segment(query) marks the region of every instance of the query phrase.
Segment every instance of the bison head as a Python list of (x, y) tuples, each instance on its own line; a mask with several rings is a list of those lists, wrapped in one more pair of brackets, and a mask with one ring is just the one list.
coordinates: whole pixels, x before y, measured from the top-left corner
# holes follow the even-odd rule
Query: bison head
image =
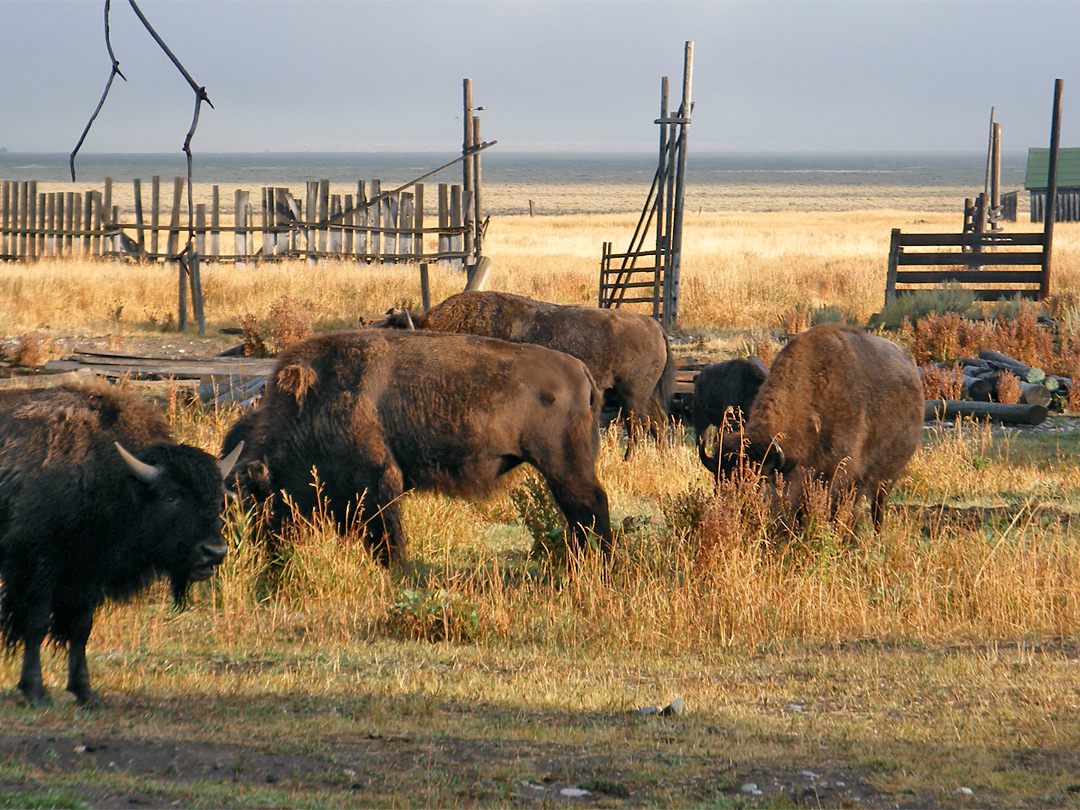
[(714, 475), (727, 474), (738, 468), (741, 463), (748, 463), (758, 465), (762, 474), (766, 475), (776, 472), (787, 474), (796, 466), (797, 460), (786, 455), (777, 437), (768, 442), (759, 442), (744, 440), (741, 434), (728, 434), (722, 438), (718, 445), (716, 456), (709, 456), (704, 435), (697, 438), (697, 445), (700, 459), (707, 470)]
[(174, 599), (178, 604), (183, 601), (190, 584), (209, 578), (227, 555), (227, 545), (222, 534), (223, 522), (221, 514), (225, 495), (223, 479), (230, 471), (242, 449), (242, 442), (230, 456), (219, 462), (201, 449), (186, 445), (163, 443), (149, 447), (137, 458), (117, 442), (117, 450), (137, 484), (133, 503), (127, 505), (131, 511), (125, 517), (138, 536), (155, 540), (137, 554), (145, 559), (132, 559), (125, 562), (145, 571), (163, 574), (169, 578)]
[(393, 328), (407, 330), (411, 331), (417, 329), (421, 329), (425, 327), (427, 319), (426, 314), (420, 313), (413, 313), (406, 308), (392, 308), (386, 312), (386, 318), (383, 324), (383, 328)]

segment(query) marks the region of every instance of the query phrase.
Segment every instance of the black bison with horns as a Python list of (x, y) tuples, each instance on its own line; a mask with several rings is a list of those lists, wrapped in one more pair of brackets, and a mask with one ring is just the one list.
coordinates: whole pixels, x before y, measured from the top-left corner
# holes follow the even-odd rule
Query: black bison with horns
[(837, 495), (853, 485), (857, 497), (865, 495), (871, 500), (874, 529), (880, 529), (890, 489), (920, 442), (924, 407), (923, 387), (912, 354), (895, 343), (848, 326), (823, 324), (793, 338), (778, 355), (750, 408), (743, 433), (726, 434), (716, 456), (709, 456), (706, 447), (699, 443), (699, 455), (705, 467), (713, 473), (730, 471), (738, 465), (742, 452), (750, 462), (761, 463), (762, 472), (780, 471), (788, 482), (791, 506), (800, 507), (807, 486), (816, 479), (827, 483), (835, 507)]
[(661, 439), (676, 380), (677, 365), (664, 330), (651, 317), (625, 310), (559, 305), (499, 291), (468, 291), (451, 296), (421, 315), (402, 310), (389, 312), (386, 326), (486, 336), (516, 343), (531, 343), (567, 353), (583, 361), (610, 406), (621, 408), (631, 428), (646, 429), (656, 438)]
[(241, 438), (247, 441), (234, 478), (241, 493), (258, 501), (263, 496), (269, 531), (276, 534), (290, 516), (290, 500), (300, 514), (309, 514), (323, 503), (343, 532), (360, 524), (367, 547), (384, 566), (404, 560), (407, 539), (398, 502), (407, 489), (422, 488), (460, 496), (475, 496), (490, 492), (499, 476), (526, 461), (540, 471), (567, 520), (577, 547), (584, 549), (589, 531), (596, 532), (602, 552), (610, 553), (612, 541), (607, 497), (594, 472), (599, 439), (596, 422), (602, 399), (585, 365), (568, 355), (537, 346), (469, 336), (363, 329), (321, 334), (290, 347), (280, 357), (258, 408), (240, 419), (223, 441), (226, 452)]
[(162, 417), (151, 404), (104, 382), (84, 387), (68, 386), (48, 390), (0, 392), (0, 633), (9, 650), (21, 643), (25, 653), (18, 687), (31, 704), (46, 704), (49, 698), (42, 679), (40, 648), (46, 636), (68, 648), (68, 689), (82, 706), (101, 706), (101, 698), (91, 689), (85, 651), (95, 612), (105, 600), (131, 597), (159, 576), (169, 578), (175, 602), (181, 603), (191, 583), (209, 578), (228, 552), (222, 535), (223, 479), (236, 457), (220, 462), (200, 449), (174, 442)]

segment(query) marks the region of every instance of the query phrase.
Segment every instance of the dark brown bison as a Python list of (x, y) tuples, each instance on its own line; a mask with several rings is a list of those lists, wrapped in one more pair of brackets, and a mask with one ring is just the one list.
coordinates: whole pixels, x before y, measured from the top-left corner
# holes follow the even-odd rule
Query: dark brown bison
[(96, 609), (107, 599), (122, 599), (136, 594), (157, 577), (168, 577), (176, 603), (182, 602), (190, 584), (210, 577), (228, 551), (222, 536), (223, 476), (233, 461), (218, 462), (203, 450), (174, 442), (163, 419), (148, 402), (100, 382), (84, 388), (66, 387), (45, 390), (0, 392), (0, 633), (9, 650), (23, 644), (24, 658), (18, 687), (32, 705), (49, 702), (41, 674), (40, 647), (46, 636), (68, 647), (68, 688), (80, 705), (100, 705), (102, 699), (91, 689), (85, 651)]
[(692, 399), (692, 419), (696, 437), (699, 443), (703, 440), (705, 432), (710, 425), (722, 426), (727, 411), (731, 409), (734, 426), (742, 424), (758, 391), (768, 374), (768, 369), (758, 356), (745, 359), (739, 358), (711, 365), (705, 368), (695, 377)]
[(518, 343), (532, 343), (567, 353), (584, 362), (610, 406), (621, 408), (632, 429), (645, 429), (661, 439), (674, 388), (677, 367), (667, 336), (656, 321), (644, 315), (625, 310), (559, 305), (499, 291), (456, 293), (421, 315), (405, 311), (391, 312), (387, 325), (491, 337)]
[(713, 474), (735, 469), (742, 450), (749, 461), (761, 463), (763, 472), (780, 471), (785, 477), (792, 506), (800, 506), (808, 483), (817, 479), (828, 484), (833, 499), (852, 485), (857, 495), (871, 499), (874, 528), (880, 529), (890, 489), (919, 444), (923, 420), (923, 390), (914, 360), (907, 350), (883, 338), (869, 335), (854, 327), (825, 323), (793, 338), (779, 354), (751, 407), (743, 433), (725, 435), (716, 457), (710, 457), (704, 445), (699, 445), (700, 459)]
[(320, 335), (292, 346), (280, 357), (258, 409), (242, 419), (226, 439), (225, 448), (244, 435), (249, 439), (234, 480), (244, 494), (270, 493), (268, 530), (275, 534), (290, 515), (285, 496), (305, 515), (318, 507), (313, 469), (317, 471), (322, 500), (343, 532), (357, 519), (363, 523), (365, 541), (378, 561), (391, 565), (405, 558), (406, 539), (399, 502), (405, 492), (416, 487), (467, 497), (490, 492), (499, 476), (525, 461), (539, 469), (567, 520), (578, 548), (584, 547), (589, 530), (596, 533), (603, 553), (610, 553), (612, 540), (606, 494), (594, 474), (598, 442), (596, 420), (602, 399), (584, 364), (568, 355), (536, 346), (468, 336), (363, 329)]

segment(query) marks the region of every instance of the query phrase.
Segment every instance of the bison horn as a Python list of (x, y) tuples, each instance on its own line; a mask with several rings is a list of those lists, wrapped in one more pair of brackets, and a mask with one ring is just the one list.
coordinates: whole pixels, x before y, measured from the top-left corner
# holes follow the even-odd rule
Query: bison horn
[(116, 448), (133, 473), (139, 480), (148, 485), (152, 485), (157, 481), (161, 474), (161, 469), (153, 465), (147, 464), (134, 456), (128, 451), (118, 442), (113, 442)]
[(408, 331), (415, 331), (415, 326), (410, 313), (406, 307), (403, 311), (408, 327)]
[[(720, 449), (718, 441), (717, 448), (717, 454), (715, 457), (709, 456), (706, 445), (706, 435), (704, 434), (697, 438), (697, 445), (700, 459), (705, 468), (715, 476), (718, 472)], [(705, 432), (708, 433), (708, 427)]]
[(770, 445), (770, 449), (774, 449), (776, 457), (776, 464), (775, 466), (777, 470), (783, 471), (786, 464), (786, 457), (782, 447), (776, 439), (773, 439)]
[(223, 479), (228, 476), (240, 455), (244, 446), (244, 442), (240, 441), (236, 447), (223, 459), (217, 462)]

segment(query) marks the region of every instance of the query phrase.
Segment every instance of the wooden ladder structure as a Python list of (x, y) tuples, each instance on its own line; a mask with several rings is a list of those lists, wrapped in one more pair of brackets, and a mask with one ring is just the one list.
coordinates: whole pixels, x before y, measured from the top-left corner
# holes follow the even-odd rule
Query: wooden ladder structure
[[(678, 318), (683, 209), (685, 189), (687, 137), (692, 109), (691, 88), (693, 42), (688, 40), (685, 44), (682, 101), (677, 112), (670, 116), (668, 108), (668, 77), (662, 77), (661, 107), (660, 116), (654, 123), (660, 126), (659, 161), (649, 193), (627, 251), (620, 253), (613, 252), (611, 242), (603, 243), (599, 287), (599, 307), (616, 309), (624, 304), (652, 304), (652, 316), (668, 331), (676, 329)], [(646, 239), (655, 220), (655, 242), (646, 247)]]

